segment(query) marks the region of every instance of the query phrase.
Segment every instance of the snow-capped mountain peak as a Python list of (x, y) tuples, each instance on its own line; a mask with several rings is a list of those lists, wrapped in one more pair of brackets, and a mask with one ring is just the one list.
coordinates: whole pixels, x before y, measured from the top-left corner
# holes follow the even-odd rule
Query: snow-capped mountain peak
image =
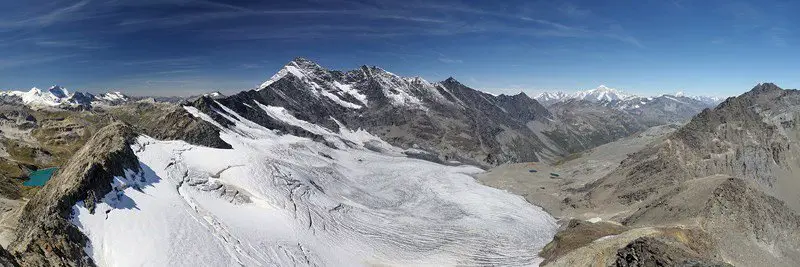
[(313, 62), (303, 58), (296, 58), (287, 64), (267, 81), (261, 84), (257, 91), (269, 88), (275, 83), (285, 78), (293, 78), (295, 82), (299, 82), (306, 85), (298, 88), (310, 93), (314, 96), (328, 99), (348, 109), (361, 109), (370, 105), (367, 95), (371, 95), (377, 98), (388, 101), (396, 106), (404, 106), (408, 105), (422, 108), (421, 100), (416, 96), (414, 92), (424, 91), (434, 95), (440, 95), (435, 89), (435, 85), (419, 77), (407, 78), (402, 77), (375, 66), (362, 66), (358, 69), (347, 71), (340, 71), (328, 70)]
[(286, 76), (290, 74), (302, 80), (305, 77), (310, 76), (314, 77), (320, 75), (324, 75), (325, 69), (316, 63), (302, 57), (298, 57), (286, 64), (278, 73), (274, 74), (271, 78), (260, 85), (258, 89), (259, 90), (263, 89), (275, 82)]
[(127, 96), (122, 93), (118, 91), (112, 91), (114, 92), (109, 92), (97, 95), (97, 99), (105, 100), (110, 101), (114, 101), (127, 100), (128, 98)]
[(559, 91), (555, 92), (545, 92), (541, 93), (534, 97), (534, 99), (544, 105), (548, 105), (559, 102), (563, 101), (568, 98), (570, 97), (570, 95), (566, 93)]
[(592, 102), (607, 101), (612, 101), (628, 99), (635, 96), (626, 94), (616, 89), (608, 87), (604, 85), (597, 86), (597, 88), (585, 91), (581, 91), (574, 94), (571, 98), (584, 100)]
[(31, 106), (58, 106), (69, 101), (70, 96), (68, 90), (59, 86), (53, 86), (45, 92), (35, 87), (26, 92), (20, 91), (12, 91), (0, 92), (0, 97), (17, 97), (21, 99), (23, 104)]
[(119, 91), (115, 91), (96, 95), (84, 92), (70, 92), (64, 87), (55, 85), (44, 91), (38, 88), (34, 87), (28, 91), (0, 91), (0, 98), (8, 97), (17, 98), (25, 105), (36, 108), (41, 107), (67, 107), (74, 108), (76, 107), (91, 108), (93, 104), (117, 104), (131, 100), (130, 98)]
[(541, 101), (547, 101), (560, 100), (564, 99), (568, 97), (568, 94), (567, 94), (563, 92), (560, 91), (556, 92), (545, 92), (541, 93), (534, 98)]
[(213, 92), (204, 94), (204, 96), (215, 97), (222, 96), (223, 94), (221, 92), (217, 91)]

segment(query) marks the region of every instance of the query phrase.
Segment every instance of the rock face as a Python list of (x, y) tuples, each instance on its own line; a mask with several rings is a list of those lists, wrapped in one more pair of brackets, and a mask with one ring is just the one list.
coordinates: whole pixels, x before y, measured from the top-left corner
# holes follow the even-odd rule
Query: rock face
[[(223, 118), (228, 108), (246, 119), (266, 127), (297, 135), (318, 138), (314, 134), (278, 121), (265, 112), (265, 108), (274, 107), (282, 108), (297, 118), (338, 132), (341, 126), (351, 130), (363, 129), (394, 145), (405, 148), (415, 148), (427, 151), (442, 162), (455, 161), (488, 167), (506, 162), (549, 161), (599, 144), (619, 136), (578, 141), (579, 136), (568, 127), (547, 126), (554, 123), (553, 115), (543, 106), (523, 93), (511, 96), (505, 95), (496, 96), (470, 88), (451, 78), (438, 83), (431, 83), (417, 77), (411, 78), (400, 77), (377, 67), (363, 66), (358, 69), (344, 72), (328, 70), (306, 59), (298, 58), (288, 64), (259, 88), (227, 97), (202, 97), (192, 102), (192, 106), (211, 116), (222, 125), (231, 123)], [(628, 135), (639, 128), (622, 128), (629, 131)]]
[(0, 266), (7, 267), (13, 267), (20, 266), (16, 261), (14, 257), (5, 249), (1, 247), (0, 248)]
[(8, 248), (22, 266), (89, 266), (94, 264), (85, 253), (86, 238), (69, 220), (73, 205), (82, 200), (89, 208), (111, 190), (111, 182), (114, 176), (124, 176), (125, 170), (139, 171), (139, 163), (130, 146), (135, 134), (129, 126), (117, 122), (103, 128), (91, 138), (49, 182), (27, 203), (22, 212), (18, 237)]

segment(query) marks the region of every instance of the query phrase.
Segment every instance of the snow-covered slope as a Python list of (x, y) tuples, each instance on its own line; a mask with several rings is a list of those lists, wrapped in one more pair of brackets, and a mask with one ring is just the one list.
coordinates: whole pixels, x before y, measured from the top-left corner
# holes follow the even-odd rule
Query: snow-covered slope
[(118, 91), (113, 91), (115, 92), (110, 92), (99, 94), (95, 97), (95, 99), (103, 101), (114, 102), (121, 102), (128, 101), (129, 97), (122, 93)]
[(404, 78), (375, 66), (362, 66), (358, 69), (345, 72), (337, 71), (330, 71), (311, 61), (303, 58), (296, 58), (283, 67), (280, 71), (262, 84), (257, 90), (262, 90), (289, 76), (296, 78), (305, 87), (309, 88), (317, 97), (324, 97), (344, 107), (351, 109), (360, 109), (370, 105), (367, 93), (377, 93), (395, 106), (424, 108), (422, 101), (418, 96), (420, 92), (430, 95), (437, 95), (444, 98), (436, 89), (436, 85), (429, 83), (420, 77), (410, 78)]
[(225, 127), (194, 107), (184, 107), (193, 115), (222, 128), (221, 137), (234, 148), (227, 150), (195, 146), (179, 141), (160, 141), (142, 136), (132, 147), (140, 161), (143, 171), (118, 178), (112, 191), (91, 215), (81, 202), (74, 206), (73, 221), (89, 238), (88, 254), (99, 264), (105, 266), (273, 266), (490, 265), (513, 266), (538, 264), (537, 252), (552, 238), (557, 226), (554, 219), (519, 196), (480, 185), (470, 175), (482, 171), (472, 166), (448, 166), (406, 157), (401, 150), (364, 131), (355, 131), (342, 127), (336, 132), (296, 118), (281, 107), (257, 104), (251, 108), (264, 110), (272, 118), (322, 136), (325, 142), (289, 135), (282, 135), (248, 120), (217, 102), (220, 109), (215, 116), (224, 116), (232, 125)]

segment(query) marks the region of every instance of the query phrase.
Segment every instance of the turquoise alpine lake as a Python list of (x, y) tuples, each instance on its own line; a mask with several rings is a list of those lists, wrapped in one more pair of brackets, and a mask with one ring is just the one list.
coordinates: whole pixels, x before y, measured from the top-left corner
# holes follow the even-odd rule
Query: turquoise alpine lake
[(32, 171), (29, 176), (29, 180), (26, 181), (22, 184), (25, 186), (44, 186), (51, 178), (55, 172), (59, 168), (53, 167), (52, 168), (40, 169), (41, 170)]

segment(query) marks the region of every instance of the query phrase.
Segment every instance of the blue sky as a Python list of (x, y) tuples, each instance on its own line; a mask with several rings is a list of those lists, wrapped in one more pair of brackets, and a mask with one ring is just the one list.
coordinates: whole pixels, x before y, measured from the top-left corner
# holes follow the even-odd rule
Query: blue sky
[(452, 76), (465, 84), (494, 93), (515, 93), (521, 90), (533, 94), (546, 90), (570, 91), (593, 88), (601, 84), (644, 95), (682, 91), (697, 95), (735, 95), (747, 90), (760, 81), (772, 81), (787, 89), (800, 86), (800, 53), (797, 49), (800, 2), (794, 1), (677, 0), (605, 1), (426, 1), (419, 0), (285, 1), (140, 0), (104, 0), (22, 1), (0, 0), (0, 89), (19, 89), (56, 84), (83, 91), (96, 92), (117, 88), (134, 95), (184, 95), (215, 90), (233, 92), (251, 88), (267, 79), (291, 59), (301, 55), (332, 69), (352, 69), (362, 65), (376, 65), (403, 76), (421, 76), (433, 82)]

